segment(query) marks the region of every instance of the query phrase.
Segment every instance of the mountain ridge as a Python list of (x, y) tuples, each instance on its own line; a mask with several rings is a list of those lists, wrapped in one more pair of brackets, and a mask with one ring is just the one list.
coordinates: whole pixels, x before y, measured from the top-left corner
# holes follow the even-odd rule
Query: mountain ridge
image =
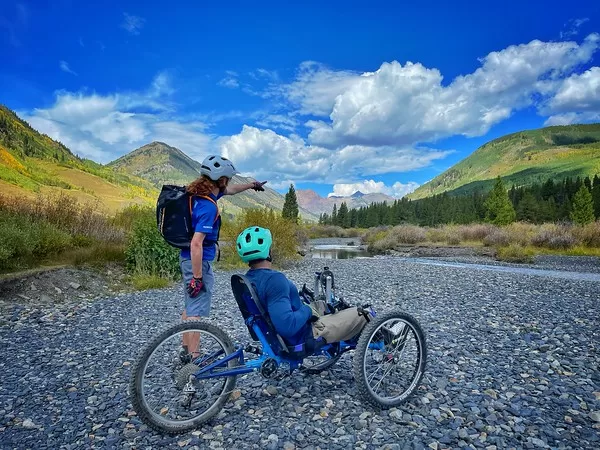
[(407, 195), (410, 200), (428, 197), (446, 192), (453, 195), (467, 195), (477, 190), (489, 190), (498, 176), (502, 176), (506, 185), (526, 186), (535, 183), (542, 183), (551, 178), (581, 177), (590, 176), (600, 172), (600, 123), (548, 127), (512, 133), (485, 143), (464, 159)]
[[(191, 158), (182, 151), (163, 142), (154, 141), (130, 152), (111, 162), (107, 165), (123, 172), (134, 174), (150, 181), (158, 188), (165, 184), (171, 184), (184, 185), (189, 183), (199, 176), (201, 164)], [(244, 208), (270, 208), (281, 212), (285, 200), (283, 195), (265, 185), (265, 191), (257, 192), (250, 190), (242, 192), (232, 196), (223, 197), (220, 201), (223, 214), (231, 216), (239, 214)], [(301, 208), (299, 212), (303, 220), (315, 221), (319, 218), (309, 210)], [(246, 183), (255, 181), (251, 178), (236, 175), (231, 180), (231, 184)]]
[[(312, 211), (318, 215), (325, 213), (331, 214), (335, 204), (338, 209), (344, 201), (349, 209), (369, 206), (371, 203), (394, 202), (394, 198), (385, 194), (379, 193), (373, 193), (367, 194), (357, 191), (349, 196), (339, 196), (321, 197), (316, 191), (309, 189), (304, 190), (296, 190), (296, 194), (299, 206)], [(358, 192), (362, 195), (357, 196)]]

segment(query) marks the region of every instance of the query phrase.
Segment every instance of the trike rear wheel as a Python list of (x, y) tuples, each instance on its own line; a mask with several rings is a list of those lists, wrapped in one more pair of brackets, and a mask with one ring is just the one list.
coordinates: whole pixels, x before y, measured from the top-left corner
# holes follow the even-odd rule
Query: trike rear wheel
[[(235, 386), (236, 376), (227, 376), (197, 380), (194, 376), (201, 368), (219, 360), (234, 352), (233, 344), (225, 332), (216, 326), (200, 321), (187, 321), (168, 328), (148, 344), (142, 351), (133, 368), (129, 388), (129, 392), (133, 408), (144, 423), (157, 430), (171, 434), (177, 434), (193, 430), (216, 415), (224, 405)], [(183, 342), (195, 343), (188, 354), (181, 352)], [(231, 359), (223, 369), (233, 368), (237, 362)]]
[(417, 388), (423, 376), (426, 364), (427, 352), (425, 336), (417, 320), (408, 314), (398, 311), (392, 311), (372, 319), (362, 332), (357, 347), (353, 363), (354, 375), (358, 390), (363, 399), (376, 406), (383, 408), (390, 408), (404, 403)]

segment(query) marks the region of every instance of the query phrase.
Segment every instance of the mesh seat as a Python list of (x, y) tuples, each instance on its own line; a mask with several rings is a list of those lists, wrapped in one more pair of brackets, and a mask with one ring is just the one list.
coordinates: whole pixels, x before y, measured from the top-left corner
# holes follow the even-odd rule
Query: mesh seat
[(320, 343), (320, 341), (311, 340), (305, 343), (292, 346), (287, 345), (282, 336), (278, 334), (267, 312), (261, 303), (254, 287), (248, 278), (242, 275), (236, 275), (231, 276), (231, 283), (233, 294), (244, 319), (251, 336), (256, 341), (260, 340), (253, 329), (253, 324), (257, 324), (274, 353), (280, 356), (290, 357), (296, 359), (300, 359), (311, 354)]

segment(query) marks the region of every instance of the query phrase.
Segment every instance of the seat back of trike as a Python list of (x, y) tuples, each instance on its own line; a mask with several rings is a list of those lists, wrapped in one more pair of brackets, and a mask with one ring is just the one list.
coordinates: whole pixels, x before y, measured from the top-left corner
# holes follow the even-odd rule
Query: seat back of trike
[(255, 289), (250, 280), (245, 276), (236, 274), (231, 277), (231, 283), (233, 294), (244, 319), (252, 339), (256, 341), (261, 341), (254, 328), (255, 324), (271, 349), (276, 355), (294, 359), (301, 359), (312, 354), (322, 343), (313, 339), (305, 343), (293, 346), (287, 345), (282, 336), (278, 334), (267, 312), (260, 301)]

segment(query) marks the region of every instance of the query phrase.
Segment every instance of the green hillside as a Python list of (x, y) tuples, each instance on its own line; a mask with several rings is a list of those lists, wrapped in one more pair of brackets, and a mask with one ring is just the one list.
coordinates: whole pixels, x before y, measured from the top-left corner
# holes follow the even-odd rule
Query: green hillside
[(136, 175), (149, 181), (157, 186), (167, 183), (176, 184), (185, 184), (199, 175), (200, 167), (200, 163), (190, 158), (180, 150), (161, 142), (152, 142), (131, 152), (108, 164), (108, 166), (124, 172)]
[(503, 177), (507, 185), (526, 186), (534, 183), (542, 183), (549, 179), (562, 179), (566, 177), (592, 176), (600, 172), (600, 124), (556, 126), (520, 132), (508, 135), (485, 144), (468, 157), (407, 196), (412, 199), (419, 199), (446, 192), (454, 194), (467, 194), (479, 189), (488, 190), (497, 176)]
[(141, 203), (154, 204), (158, 191), (151, 183), (141, 178), (119, 172), (90, 160), (80, 158), (73, 154), (66, 146), (36, 131), (26, 122), (20, 119), (15, 113), (4, 106), (0, 104), (0, 191), (6, 194), (32, 197), (37, 193), (63, 192), (73, 196), (82, 201), (99, 201), (108, 211), (114, 211), (133, 203)]

